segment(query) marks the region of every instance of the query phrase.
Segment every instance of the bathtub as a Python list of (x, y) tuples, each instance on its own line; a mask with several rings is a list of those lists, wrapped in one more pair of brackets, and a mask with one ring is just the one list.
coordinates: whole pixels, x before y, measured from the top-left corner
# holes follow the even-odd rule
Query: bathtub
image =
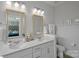
[(77, 50), (68, 50), (64, 53), (74, 58), (79, 58), (79, 51)]

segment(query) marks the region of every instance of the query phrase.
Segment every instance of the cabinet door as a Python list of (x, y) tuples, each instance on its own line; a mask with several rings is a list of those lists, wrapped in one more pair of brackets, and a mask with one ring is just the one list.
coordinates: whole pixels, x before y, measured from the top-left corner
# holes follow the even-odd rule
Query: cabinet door
[(42, 45), (42, 58), (48, 58), (48, 51), (47, 47), (49, 46), (48, 43), (46, 43)]
[(48, 49), (48, 52), (49, 58), (56, 58), (56, 46), (55, 41), (51, 41), (50, 43), (49, 41), (49, 45), (47, 49)]
[(47, 48), (47, 53), (49, 58), (54, 58), (54, 45), (50, 45), (50, 42), (49, 45)]
[(41, 58), (41, 50), (42, 48), (40, 44), (39, 46), (37, 46), (33, 47), (33, 58)]
[(47, 43), (46, 43), (42, 45), (42, 58), (55, 58), (56, 54), (55, 56), (55, 50), (54, 41), (52, 41)]

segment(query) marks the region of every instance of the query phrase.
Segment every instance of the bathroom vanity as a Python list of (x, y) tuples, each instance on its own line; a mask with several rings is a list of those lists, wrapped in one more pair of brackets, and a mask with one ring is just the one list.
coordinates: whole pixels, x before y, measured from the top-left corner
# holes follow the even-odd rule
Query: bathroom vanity
[[(44, 33), (43, 29), (44, 27), (44, 17), (43, 15), (39, 15), (35, 13), (36, 14), (32, 14), (32, 21), (33, 25), (32, 23), (33, 26), (32, 31), (28, 32), (30, 31), (27, 31), (27, 26), (25, 25), (29, 24), (25, 21), (27, 20), (26, 17), (26, 12), (23, 11), (13, 10), (13, 8), (11, 9), (6, 9), (6, 25), (7, 23), (6, 28), (6, 43), (2, 43), (4, 42), (0, 41), (0, 56), (4, 57), (5, 58), (56, 58), (56, 46), (55, 35), (51, 34), (48, 34)], [(32, 38), (33, 40), (30, 39)]]
[(23, 43), (17, 48), (13, 48), (13, 49), (8, 46), (7, 44), (3, 44), (2, 47), (1, 49), (0, 47), (0, 55), (6, 58), (56, 58), (56, 46), (55, 35), (53, 35), (45, 34), (44, 37), (39, 40), (40, 39), (36, 39), (34, 40), (29, 42)]

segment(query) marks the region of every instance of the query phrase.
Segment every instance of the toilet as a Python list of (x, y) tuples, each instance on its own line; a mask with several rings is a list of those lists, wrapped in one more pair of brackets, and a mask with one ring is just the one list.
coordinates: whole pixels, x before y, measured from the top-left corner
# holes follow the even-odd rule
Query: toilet
[(65, 50), (65, 48), (61, 45), (56, 45), (57, 49), (57, 53), (59, 58), (63, 58), (63, 53)]

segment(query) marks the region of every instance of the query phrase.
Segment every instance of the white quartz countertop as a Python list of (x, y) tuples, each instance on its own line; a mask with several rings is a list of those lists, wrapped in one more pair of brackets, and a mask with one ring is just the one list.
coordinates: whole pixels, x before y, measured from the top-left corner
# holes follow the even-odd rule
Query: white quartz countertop
[(43, 38), (41, 40), (37, 39), (31, 40), (33, 41), (23, 43), (17, 48), (13, 49), (8, 46), (8, 44), (3, 44), (5, 43), (0, 42), (0, 56), (12, 53), (20, 50), (29, 48), (37, 45), (45, 43), (51, 41), (55, 39), (55, 35), (51, 35), (45, 34)]

